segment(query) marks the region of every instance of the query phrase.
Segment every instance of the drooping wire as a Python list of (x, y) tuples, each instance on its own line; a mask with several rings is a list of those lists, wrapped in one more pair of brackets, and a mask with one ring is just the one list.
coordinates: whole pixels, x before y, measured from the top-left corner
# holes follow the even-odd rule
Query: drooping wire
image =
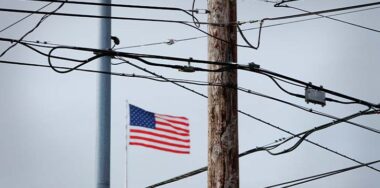
[[(0, 41), (16, 42), (16, 44), (20, 43), (43, 55), (48, 57), (50, 62), (50, 58), (58, 58), (51, 55), (53, 51), (60, 48), (63, 49), (70, 49), (74, 50), (91, 52), (96, 55), (86, 60), (72, 60), (69, 58), (64, 58), (60, 57), (60, 59), (71, 61), (79, 62), (83, 63), (75, 68), (77, 68), (89, 62), (102, 56), (120, 56), (129, 58), (136, 59), (146, 64), (153, 66), (158, 66), (177, 69), (186, 72), (203, 71), (212, 72), (210, 71), (219, 72), (226, 71), (232, 69), (239, 69), (264, 75), (283, 79), (287, 80), (296, 84), (300, 84), (308, 87), (322, 91), (329, 94), (349, 100), (355, 103), (375, 108), (379, 108), (380, 104), (375, 104), (359, 99), (340, 93), (320, 87), (314, 85), (309, 82), (309, 83), (274, 72), (260, 68), (260, 66), (254, 63), (249, 63), (249, 65), (233, 64), (222, 62), (217, 62), (202, 60), (198, 60), (190, 58), (182, 58), (166, 56), (155, 55), (147, 54), (140, 54), (123, 52), (119, 52), (111, 50), (106, 50), (90, 48), (79, 47), (69, 46), (57, 46), (53, 47), (49, 46), (51, 49), (48, 55), (45, 54), (37, 50), (32, 48), (24, 42), (17, 41), (13, 39), (0, 38)], [(220, 65), (225, 66), (216, 70), (205, 69), (191, 66), (173, 65), (169, 65), (165, 64), (155, 63), (145, 60), (146, 59), (155, 59), (168, 60), (175, 61), (207, 64)], [(351, 102), (344, 102), (340, 101), (340, 103), (348, 104)], [(333, 102), (337, 102), (339, 100), (329, 100)]]
[[(27, 15), (13, 23), (0, 30), (0, 33), (5, 31), (6, 30), (7, 30), (12, 27), (16, 25), (26, 19), (33, 15), (33, 13), (31, 13)], [(53, 2), (49, 3), (36, 10), (37, 11), (39, 11), (47, 7), (52, 4), (54, 3), (51, 3)]]
[[(185, 178), (190, 177), (208, 170), (207, 169), (207, 167), (203, 167), (196, 170), (190, 172), (170, 179), (147, 187), (155, 187), (163, 185), (177, 181)], [(358, 163), (362, 164), (364, 164), (356, 160), (338, 152), (330, 149), (326, 147), (306, 139), (306, 136), (305, 136), (301, 138), (301, 139), (314, 145), (326, 150), (343, 157)], [(282, 131), (290, 134), (294, 136), (299, 137), (294, 134), (279, 127), (269, 123), (251, 115), (239, 110), (239, 112), (263, 123), (271, 126)], [(133, 64), (126, 60), (121, 58), (126, 63), (146, 72), (159, 77), (167, 80), (168, 79), (164, 77), (146, 69)], [(243, 153), (238, 156), (243, 156), (254, 152), (259, 151), (268, 150), (269, 154), (270, 153), (274, 155), (278, 155), (277, 154), (270, 152), (268, 149), (270, 148), (257, 148), (250, 150)], [(175, 82), (171, 81), (174, 84), (190, 91), (196, 93), (196, 94), (201, 96), (207, 98), (207, 96), (186, 87)], [(380, 172), (379, 170), (370, 166), (367, 166), (370, 168), (379, 172)], [(278, 142), (286, 139), (281, 138), (276, 141)], [(278, 146), (272, 146), (272, 149), (274, 149)], [(301, 142), (300, 141), (297, 145), (297, 146), (301, 144)], [(312, 112), (312, 109), (307, 111)], [(348, 121), (343, 119), (342, 119), (342, 121)], [(294, 146), (293, 147), (295, 150)]]
[[(161, 42), (149, 43), (137, 45), (127, 46), (116, 48), (115, 49), (117, 50), (133, 48), (143, 47), (160, 45), (164, 44), (171, 45), (175, 44), (177, 42), (188, 41), (205, 38), (208, 36), (196, 36), (198, 37), (193, 37), (178, 39), (171, 39), (172, 42), (165, 41)], [(322, 17), (315, 17), (313, 18), (303, 19), (299, 20), (286, 22), (268, 25), (263, 25), (262, 28), (267, 28), (285, 25), (296, 23), (320, 19), (324, 18)], [(369, 8), (357, 10), (347, 12), (334, 14), (328, 15), (330, 17), (348, 14), (376, 9), (380, 8), (380, 7), (373, 7)], [(260, 27), (250, 27), (252, 28), (240, 29), (243, 31), (248, 31), (253, 30), (260, 29)]]
[[(144, 9), (159, 10), (178, 11), (182, 12), (192, 17), (192, 19), (196, 27), (200, 27), (199, 21), (195, 15), (194, 16), (194, 12), (197, 12), (197, 10), (194, 10), (194, 4), (192, 10), (187, 10), (180, 8), (176, 7), (172, 7), (152, 6), (135, 5), (123, 4), (118, 4), (110, 3), (112, 4), (104, 3), (93, 2), (73, 1), (68, 1), (67, 3), (71, 4), (86, 5), (106, 6), (114, 7), (129, 8)], [(31, 0), (34, 1), (39, 1), (56, 3), (63, 2), (63, 0)]]
[(266, 188), (271, 188), (281, 186), (284, 188), (292, 187), (298, 185), (313, 181), (328, 177), (342, 173), (360, 168), (366, 166), (378, 163), (380, 162), (380, 160), (376, 160), (376, 161), (369, 162), (367, 163), (349, 167), (337, 170), (327, 172), (315, 175), (302, 178), (289, 181), (265, 187)]
[[(36, 29), (50, 16), (55, 13), (60, 9), (62, 8), (65, 3), (66, 2), (62, 2), (56, 9), (51, 12), (46, 12), (35, 26), (21, 37), (17, 42), (13, 44), (5, 50), (0, 54), (0, 57), (4, 56), (7, 52), (17, 45), (21, 41)], [(39, 11), (33, 11), (35, 12), (30, 14), (33, 14)]]
[[(239, 32), (243, 39), (246, 43), (249, 46), (253, 49), (258, 49), (260, 43), (259, 39), (257, 47), (253, 46), (246, 38), (239, 25), (250, 23), (253, 23), (260, 22), (259, 31), (259, 37), (258, 37), (260, 40), (260, 34), (262, 29), (262, 25), (263, 25), (265, 21), (273, 21), (278, 20), (291, 19), (301, 17), (316, 15), (319, 15), (327, 13), (341, 11), (366, 7), (378, 5), (380, 4), (380, 2), (376, 2), (372, 3), (362, 4), (359, 5), (344, 7), (332, 9), (317, 11), (312, 12), (308, 12), (301, 14), (290, 15), (277, 17), (264, 18), (260, 20), (240, 21), (237, 25)], [(281, 4), (288, 2), (295, 1), (297, 0), (285, 0), (287, 1), (282, 1), (276, 4), (275, 6), (281, 6)]]
[(192, 9), (191, 13), (193, 20), (194, 23), (196, 27), (200, 28), (201, 25), (197, 22), (200, 22), (196, 19), (195, 18), (197, 17), (194, 16), (195, 8), (195, 4), (196, 0), (193, 0), (192, 5)]
[[(165, 77), (149, 70), (140, 66), (137, 65), (130, 62), (124, 58), (120, 57), (115, 57), (120, 60), (121, 60), (121, 62), (113, 65), (119, 65), (123, 63), (127, 64), (145, 72), (162, 79), (172, 83), (184, 89), (189, 90), (199, 95), (203, 97), (207, 97), (207, 96), (198, 92), (194, 92), (195, 91), (189, 88), (177, 83), (182, 83), (203, 86), (211, 86), (226, 87), (231, 89), (235, 89), (235, 88), (239, 91), (241, 91), (250, 94), (282, 103), (302, 110), (307, 112), (310, 113), (325, 117), (336, 120), (337, 120), (341, 119), (335, 116), (318, 111), (311, 108), (307, 108), (303, 106), (292, 103), (278, 98), (273, 97), (242, 87), (237, 87), (226, 85), (224, 85), (220, 83), (213, 83), (197, 81), (191, 80), (192, 81), (187, 80), (175, 79), (172, 78), (168, 79)], [(347, 119), (346, 123), (359, 127), (375, 133), (380, 134), (380, 130), (375, 129), (373, 128), (349, 121)]]
[[(350, 22), (335, 18), (330, 17), (332, 16), (327, 16), (320, 14), (315, 14), (318, 15), (320, 17), (332, 20), (346, 24), (360, 28), (375, 32), (380, 33), (380, 30), (375, 29), (364, 26)], [(310, 11), (292, 6), (291, 6), (287, 4), (283, 4), (283, 3), (292, 2), (290, 1), (283, 1), (274, 5), (276, 7), (280, 7), (289, 8), (297, 10), (308, 13), (310, 13)]]
[[(139, 76), (134, 74), (130, 75), (123, 73), (106, 72), (102, 71), (97, 71), (85, 69), (82, 69), (78, 68), (77, 71), (82, 71), (87, 72), (104, 74), (108, 74), (116, 76), (130, 77), (143, 78), (150, 79), (156, 81), (160, 81), (151, 77), (143, 76)], [(333, 153), (350, 160), (355, 162), (359, 164), (364, 164), (359, 161), (333, 150), (314, 142), (307, 139), (305, 139), (305, 141), (311, 144)], [(277, 126), (267, 122), (263, 120), (240, 110), (238, 112), (250, 118), (254, 119), (274, 128), (291, 135), (295, 135), (295, 134), (288, 131)], [(0, 63), (11, 64), (21, 65), (26, 66), (31, 66), (49, 68), (51, 67), (47, 65), (30, 64), (26, 63), (13, 62), (7, 61), (0, 61)], [(201, 96), (207, 98), (207, 96), (188, 88), (188, 90)], [(198, 169), (196, 174), (207, 170), (207, 167), (199, 169)], [(241, 155), (246, 154), (252, 153), (255, 149), (242, 153)], [(367, 167), (379, 172), (380, 172), (380, 170), (370, 166), (367, 166)], [(182, 178), (174, 180), (172, 178), (170, 182), (171, 182), (177, 181), (184, 178)], [(62, 68), (70, 69), (72, 68), (64, 67), (55, 67), (58, 68)]]

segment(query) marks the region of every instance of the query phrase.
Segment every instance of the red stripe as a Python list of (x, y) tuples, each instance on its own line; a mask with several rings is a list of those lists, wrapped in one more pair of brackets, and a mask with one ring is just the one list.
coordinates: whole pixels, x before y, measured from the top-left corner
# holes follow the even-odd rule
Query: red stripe
[(187, 148), (187, 149), (191, 147), (187, 145), (185, 145), (175, 144), (167, 142), (154, 139), (138, 136), (130, 136), (130, 139), (134, 139), (143, 140), (151, 142), (153, 142), (165, 145), (181, 148)]
[(178, 121), (169, 119), (161, 118), (163, 117), (158, 117), (156, 118), (164, 119), (166, 121), (173, 123), (182, 125), (187, 126), (189, 126), (189, 123), (184, 123), (186, 122)]
[(181, 136), (191, 136), (187, 133), (179, 133), (175, 131), (170, 130), (161, 128), (157, 128), (156, 126), (155, 130), (160, 131), (167, 132), (168, 133), (175, 134)]
[(168, 139), (179, 141), (187, 143), (191, 142), (190, 141), (189, 139), (181, 139), (174, 137), (169, 136), (162, 134), (155, 133), (147, 131), (134, 129), (130, 129), (130, 132), (133, 133), (133, 132), (136, 133), (148, 134), (149, 135), (156, 136)]
[(177, 127), (174, 126), (169, 123), (159, 121), (155, 120), (157, 121), (154, 123), (159, 124), (165, 126), (171, 127), (178, 130), (188, 133), (189, 133), (189, 130), (187, 129), (185, 129)]
[(158, 114), (156, 115), (164, 116), (172, 118), (176, 118), (186, 120), (188, 120), (188, 118), (180, 116), (174, 116), (162, 114)]
[(182, 151), (174, 150), (166, 148), (164, 148), (156, 146), (145, 144), (143, 143), (133, 142), (128, 143), (131, 145), (137, 145), (141, 146), (155, 149), (169, 152), (183, 154), (188, 154), (191, 152), (187, 151)]

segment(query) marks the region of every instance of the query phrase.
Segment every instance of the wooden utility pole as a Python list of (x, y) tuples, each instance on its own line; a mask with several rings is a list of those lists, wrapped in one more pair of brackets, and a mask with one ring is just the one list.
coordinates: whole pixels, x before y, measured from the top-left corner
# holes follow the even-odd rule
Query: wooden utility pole
[[(209, 83), (219, 83), (232, 87), (226, 87), (210, 86), (208, 89), (208, 111), (209, 115), (208, 122), (208, 188), (235, 188), (239, 187), (239, 172), (238, 149), (238, 128), (237, 105), (237, 70), (232, 70), (223, 72), (209, 72)], [(225, 26), (209, 25), (208, 30), (209, 34), (218, 38), (208, 37), (208, 61), (214, 61), (232, 63), (237, 63), (237, 48), (236, 43), (237, 39), (236, 22), (236, 0), (208, 0), (208, 8), (209, 12), (208, 22), (213, 23), (225, 23)], [(214, 65), (208, 67), (213, 70), (221, 68), (223, 66)]]

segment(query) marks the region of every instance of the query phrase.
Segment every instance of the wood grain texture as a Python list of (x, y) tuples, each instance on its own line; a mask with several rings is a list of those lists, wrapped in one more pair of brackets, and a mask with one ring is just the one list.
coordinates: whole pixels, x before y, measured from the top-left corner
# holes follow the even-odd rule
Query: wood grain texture
[[(235, 188), (239, 187), (239, 172), (238, 149), (238, 130), (237, 107), (237, 90), (233, 88), (210, 86), (208, 89), (208, 111), (209, 115), (208, 124), (208, 188)], [(222, 41), (209, 36), (208, 42), (208, 60), (213, 61), (233, 63), (237, 63), (236, 28), (233, 24), (221, 27), (209, 25), (208, 32), (212, 35), (225, 40), (226, 41)], [(210, 10), (208, 21), (214, 23), (236, 23), (236, 0), (208, 0), (208, 10)], [(210, 73), (208, 78), (210, 83), (221, 83), (224, 85), (237, 86), (237, 70), (232, 70), (227, 72), (220, 72)], [(209, 68), (214, 70), (222, 67), (217, 65), (210, 65)]]

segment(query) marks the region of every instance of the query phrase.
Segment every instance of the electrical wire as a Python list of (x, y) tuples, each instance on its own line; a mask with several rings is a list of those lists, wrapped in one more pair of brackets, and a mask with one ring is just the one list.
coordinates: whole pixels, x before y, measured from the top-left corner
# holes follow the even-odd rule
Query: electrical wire
[[(15, 39), (0, 38), (0, 41), (16, 42), (16, 44), (22, 44), (43, 55), (48, 57), (48, 62), (52, 65), (51, 58), (57, 58), (70, 61), (70, 58), (64, 58), (60, 57), (52, 56), (52, 52), (58, 49), (68, 49), (87, 52), (91, 52), (95, 54), (94, 56), (85, 60), (73, 60), (76, 62), (82, 62), (72, 70), (68, 71), (64, 71), (65, 73), (70, 72), (77, 68), (86, 64), (93, 60), (103, 56), (108, 56), (112, 57), (117, 56), (135, 59), (152, 66), (157, 66), (177, 69), (181, 71), (190, 72), (200, 71), (213, 72), (220, 72), (227, 71), (233, 69), (239, 69), (261, 74), (267, 76), (275, 77), (284, 80), (308, 87), (339, 97), (349, 100), (355, 103), (375, 108), (379, 108), (380, 106), (379, 104), (375, 104), (359, 99), (340, 93), (320, 87), (316, 86), (309, 82), (309, 83), (277, 73), (267, 70), (260, 68), (260, 66), (254, 63), (249, 63), (248, 65), (234, 64), (223, 62), (218, 62), (202, 60), (199, 60), (191, 58), (184, 58), (165, 56), (146, 54), (129, 53), (125, 52), (121, 52), (110, 50), (106, 50), (90, 48), (79, 47), (69, 46), (55, 46), (53, 47), (49, 46), (51, 49), (48, 55), (45, 54), (37, 50), (32, 48), (24, 42), (13, 40)], [(185, 62), (189, 64), (189, 66), (177, 65), (171, 65), (151, 62), (144, 59), (155, 59), (175, 61)], [(219, 65), (224, 66), (219, 69), (213, 70), (190, 66), (190, 63), (196, 63), (214, 65)], [(338, 102), (338, 100), (329, 100), (333, 102)], [(59, 72), (58, 69), (54, 71)], [(345, 101), (340, 103), (346, 103)]]
[[(318, 15), (320, 17), (332, 20), (346, 24), (360, 28), (375, 32), (380, 33), (380, 31), (376, 29), (371, 28), (357, 24), (350, 22), (335, 18), (329, 17), (331, 16), (327, 16), (320, 14), (315, 14)], [(273, 6), (278, 7), (280, 7), (289, 8), (297, 10), (308, 13), (310, 13), (310, 11), (292, 6), (285, 4), (286, 5), (282, 5), (282, 3), (292, 2), (290, 1), (283, 1), (279, 3), (277, 3)]]
[[(378, 5), (380, 5), (380, 2), (375, 2), (373, 3), (361, 4), (359, 5), (344, 7), (332, 9), (318, 11), (312, 12), (308, 12), (301, 14), (289, 15), (285, 16), (275, 17), (264, 18), (260, 20), (240, 21), (237, 24), (237, 28), (238, 26), (239, 33), (247, 45), (256, 50), (258, 49), (260, 42), (260, 38), (262, 27), (265, 21), (271, 21), (289, 19), (308, 16), (325, 14), (326, 13), (334, 12), (347, 10), (360, 8)], [(257, 45), (256, 47), (251, 44), (247, 39), (244, 34), (239, 25), (241, 25), (249, 23), (255, 23), (257, 22), (261, 23), (260, 24), (259, 29), (259, 35)], [(283, 3), (288, 2), (295, 1), (297, 0), (289, 0), (287, 1), (282, 1), (276, 4), (275, 6), (279, 6)]]
[[(223, 27), (229, 24), (230, 23), (215, 23), (203, 22), (197, 21), (199, 22), (185, 21), (175, 20), (155, 19), (141, 18), (127, 17), (105, 16), (93, 15), (85, 14), (63, 13), (58, 13), (56, 12), (51, 15), (64, 16), (70, 17), (89, 18), (105, 19), (126, 20), (134, 21), (153, 22), (172, 23), (181, 24), (192, 28), (208, 36), (216, 39), (225, 43), (230, 44), (230, 42), (228, 41), (213, 35), (209, 34), (208, 32), (201, 29), (196, 26), (190, 24), (210, 25), (214, 26)], [(8, 12), (25, 13), (41, 14), (45, 14), (47, 12), (38, 11), (40, 12), (27, 10), (14, 9), (10, 9), (0, 8), (0, 11)], [(237, 44), (232, 44), (234, 45), (245, 48), (251, 48), (250, 46)]]
[[(184, 178), (190, 177), (197, 174), (207, 171), (207, 167), (203, 167), (196, 170), (190, 172), (170, 179), (148, 187), (155, 187), (167, 184), (176, 181), (180, 180)], [(304, 137), (303, 140), (321, 148), (348, 159), (349, 159), (360, 164), (364, 164), (354, 159), (335, 151), (316, 143), (309, 140)], [(119, 59), (124, 61), (124, 63), (128, 64), (143, 71), (153, 75), (164, 79), (167, 80), (167, 78), (163, 77), (163, 76), (136, 65), (131, 63), (125, 59), (121, 58), (122, 59)], [(239, 110), (239, 113), (241, 113), (261, 122), (288, 133), (294, 136), (299, 137), (294, 134), (279, 127), (264, 121), (258, 118), (246, 113)], [(185, 89), (195, 93), (205, 98), (207, 98), (207, 96), (188, 88), (173, 81), (169, 81), (172, 83)], [(258, 151), (268, 150), (268, 148), (256, 148), (252, 150), (249, 150), (239, 155), (242, 156)], [(370, 168), (379, 172), (380, 172), (379, 170), (370, 166), (367, 166)], [(282, 138), (275, 141), (278, 142), (286, 139)], [(276, 148), (278, 146), (273, 146), (272, 149)], [(312, 110), (308, 110), (306, 111), (313, 112), (313, 110)], [(248, 93), (252, 93), (249, 89)], [(271, 97), (265, 96), (266, 98), (270, 98)], [(342, 121), (348, 121), (343, 119), (342, 119)], [(264, 94), (258, 94), (259, 96)], [(335, 117), (335, 119), (339, 119), (337, 118)], [(269, 153), (271, 153), (270, 150)]]
[[(91, 2), (75, 1), (67, 1), (68, 4), (88, 5), (105, 6), (115, 7), (128, 8), (144, 9), (159, 10), (175, 11), (179, 11), (184, 13), (192, 17), (194, 23), (196, 27), (200, 27), (199, 21), (194, 14), (195, 13), (197, 13), (197, 11), (193, 9), (191, 10), (186, 10), (181, 8), (173, 7), (152, 6), (133, 5), (121, 4), (116, 4), (110, 3), (112, 4), (104, 3)], [(49, 2), (56, 3), (63, 2), (63, 0), (33, 0), (31, 1), (36, 1)]]
[[(177, 83), (182, 83), (195, 85), (206, 86), (213, 86), (226, 87), (232, 89), (236, 89), (243, 92), (265, 98), (285, 104), (302, 110), (307, 112), (310, 113), (325, 117), (336, 120), (337, 120), (341, 119), (335, 116), (318, 111), (311, 108), (307, 108), (303, 106), (299, 105), (283, 100), (273, 97), (242, 87), (240, 87), (225, 85), (221, 83), (213, 83), (198, 81), (191, 80), (175, 79), (172, 78), (168, 79), (165, 77), (140, 66), (137, 65), (130, 62), (124, 58), (120, 57), (115, 57), (120, 60), (121, 60), (121, 62), (117, 64), (112, 64), (114, 65), (118, 65), (123, 63), (127, 64), (152, 75), (163, 79), (187, 90), (189, 90), (189, 88), (183, 86), (183, 85)], [(375, 133), (380, 134), (380, 130), (349, 121), (343, 121), (345, 122), (352, 125), (362, 128)], [(206, 95), (198, 93), (195, 93), (203, 97), (207, 97)]]
[(380, 162), (380, 160), (376, 160), (376, 161), (369, 162), (364, 164), (353, 166), (337, 170), (327, 172), (315, 175), (302, 178), (285, 182), (269, 186), (264, 187), (267, 188), (271, 188), (281, 186), (284, 188), (292, 187), (298, 185), (313, 181), (318, 180), (324, 178), (342, 173), (360, 168), (366, 166), (378, 163)]
[[(332, 99), (331, 102), (339, 102), (345, 104), (351, 104), (351, 101), (355, 103), (363, 105), (368, 107), (379, 108), (380, 108), (380, 104), (374, 104), (370, 102), (365, 101), (334, 91), (320, 87), (315, 85), (310, 82), (309, 83), (293, 78), (280, 74), (267, 70), (260, 68), (260, 66), (256, 64), (252, 63), (251, 62), (248, 69), (246, 69), (242, 68), (247, 71), (254, 72), (267, 76), (275, 77), (287, 80), (288, 81), (293, 82), (297, 84), (303, 85), (312, 89), (314, 89), (342, 98), (349, 100), (350, 102), (345, 102)], [(290, 93), (287, 93), (297, 97), (302, 97), (301, 95)], [(284, 90), (284, 92), (288, 92), (287, 91)]]
[[(275, 77), (284, 80), (308, 87), (339, 97), (349, 100), (355, 103), (375, 108), (379, 108), (380, 104), (375, 104), (356, 98), (340, 93), (320, 87), (316, 86), (309, 82), (309, 83), (277, 73), (267, 70), (260, 68), (260, 66), (254, 63), (249, 63), (248, 65), (234, 64), (223, 62), (218, 62), (202, 60), (199, 60), (191, 58), (184, 58), (165, 56), (146, 54), (129, 53), (125, 52), (121, 52), (110, 50), (106, 50), (90, 48), (79, 47), (69, 46), (57, 46), (53, 47), (49, 46), (51, 49), (48, 55), (45, 54), (37, 50), (32, 48), (24, 42), (18, 41), (13, 39), (1, 38), (0, 37), (0, 41), (16, 42), (16, 44), (22, 44), (43, 55), (48, 57), (48, 60), (51, 65), (51, 58), (57, 58), (66, 60), (70, 61), (70, 58), (64, 58), (60, 57), (52, 56), (52, 52), (58, 49), (68, 49), (80, 51), (91, 52), (96, 55), (86, 60), (74, 60), (74, 61), (83, 63), (74, 68), (78, 68), (88, 63), (93, 60), (103, 56), (110, 56), (112, 57), (117, 56), (129, 58), (136, 59), (146, 64), (153, 66), (157, 66), (177, 69), (182, 71), (189, 72), (200, 71), (213, 72), (220, 72), (227, 71), (231, 69), (239, 69), (261, 74), (267, 76)], [(223, 67), (219, 69), (213, 70), (190, 66), (176, 65), (170, 65), (150, 62), (144, 59), (155, 59), (175, 61), (185, 62), (189, 64), (194, 63), (217, 65), (222, 65)], [(340, 101), (334, 99), (329, 101), (336, 102)], [(345, 104), (350, 102), (340, 102)], [(72, 72), (70, 71), (63, 71), (66, 72)], [(54, 70), (58, 72), (60, 71)]]
[[(144, 78), (156, 81), (160, 81), (146, 76), (141, 76), (134, 74), (117, 73), (111, 72), (97, 71), (85, 69), (81, 69), (79, 68), (75, 71), (91, 72), (93, 73), (108, 74), (116, 76), (131, 77), (140, 78)], [(240, 110), (238, 112), (248, 117), (256, 120), (262, 123), (289, 134), (295, 136), (295, 134), (288, 131), (277, 126), (267, 122), (263, 120)], [(333, 150), (314, 142), (307, 139), (305, 139), (305, 141), (311, 144), (333, 153), (340, 156), (355, 162), (359, 164), (364, 164), (359, 161)], [(31, 66), (49, 68), (51, 67), (47, 65), (30, 64), (26, 63), (15, 62), (5, 61), (0, 61), (0, 63), (7, 64), (11, 64), (27, 66)], [(205, 98), (207, 98), (207, 96), (201, 93), (189, 88), (185, 86), (180, 86), (196, 94)], [(177, 82), (178, 81), (169, 80), (169, 79), (159, 75), (154, 75), (157, 77), (161, 77), (165, 79), (167, 81), (173, 82)], [(206, 168), (201, 168), (195, 172), (200, 173), (208, 169)], [(370, 166), (367, 166), (367, 167), (379, 172), (380, 172), (380, 170)], [(253, 152), (255, 150), (249, 150), (249, 151), (242, 153), (242, 156), (244, 153), (248, 154)], [(66, 69), (70, 69), (72, 68), (64, 67), (57, 67), (56, 68)], [(174, 182), (172, 178), (170, 182)], [(181, 177), (180, 179), (174, 180), (175, 181), (182, 179)], [(123, 63), (125, 63), (124, 60)]]
[[(55, 13), (60, 9), (62, 8), (65, 3), (63, 1), (57, 8), (51, 12), (46, 12), (35, 26), (30, 30), (23, 35), (17, 42), (13, 44), (5, 50), (0, 54), (0, 57), (4, 56), (7, 52), (16, 46), (17, 44), (34, 31), (50, 16)], [(36, 12), (39, 13), (38, 11), (33, 11), (34, 13), (31, 12), (31, 14), (36, 14)]]
[[(27, 15), (13, 23), (0, 30), (0, 33), (5, 31), (21, 22), (26, 19), (33, 15), (33, 13), (31, 13)], [(47, 7), (52, 4), (54, 3), (49, 3), (36, 10), (37, 11), (39, 11)]]
[[(116, 48), (114, 49), (117, 50), (126, 49), (142, 47), (154, 46), (163, 44), (172, 45), (178, 42), (189, 41), (198, 39), (207, 38), (207, 36), (198, 36), (196, 37), (192, 37), (177, 39), (171, 39), (172, 42), (166, 41), (161, 42), (149, 43), (137, 45), (127, 46)], [(317, 17), (313, 18), (303, 19), (299, 20), (286, 22), (262, 26), (262, 28), (267, 28), (274, 27), (291, 24), (320, 19), (324, 18), (322, 17)], [(342, 15), (355, 13), (365, 11), (376, 9), (379, 9), (380, 7), (373, 7), (369, 8), (351, 11), (346, 12), (328, 15), (330, 17)], [(256, 30), (260, 28), (261, 27), (250, 27), (252, 28), (240, 29), (243, 31), (247, 31)]]

